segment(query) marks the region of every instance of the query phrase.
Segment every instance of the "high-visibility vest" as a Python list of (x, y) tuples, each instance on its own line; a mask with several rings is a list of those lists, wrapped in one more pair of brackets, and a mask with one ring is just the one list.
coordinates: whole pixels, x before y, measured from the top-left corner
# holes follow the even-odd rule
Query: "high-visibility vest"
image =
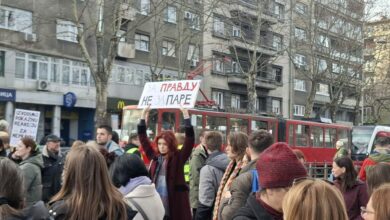
[[(190, 166), (189, 161), (187, 161), (184, 166), (184, 173), (185, 181), (188, 183), (190, 179), (189, 174), (190, 176)], [(180, 151), (183, 146), (182, 143), (181, 145), (178, 145), (178, 148)]]
[[(139, 151), (139, 149), (134, 147), (134, 148), (129, 149), (126, 153), (133, 154), (137, 151)], [(141, 156), (141, 159), (143, 159), (143, 154), (142, 156), (141, 152), (139, 152)]]

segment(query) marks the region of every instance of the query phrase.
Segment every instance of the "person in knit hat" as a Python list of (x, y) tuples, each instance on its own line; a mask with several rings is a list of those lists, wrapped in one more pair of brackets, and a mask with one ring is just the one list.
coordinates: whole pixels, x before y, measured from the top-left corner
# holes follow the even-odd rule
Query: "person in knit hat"
[(246, 220), (250, 219), (267, 220), (283, 220), (282, 203), (284, 196), (292, 185), (295, 179), (303, 178), (307, 176), (306, 170), (302, 164), (297, 158), (296, 156), (286, 143), (279, 142), (272, 145), (260, 155), (256, 164), (256, 168), (258, 173), (261, 191), (256, 193), (252, 193), (247, 200), (246, 205), (237, 211), (233, 218), (235, 220)]

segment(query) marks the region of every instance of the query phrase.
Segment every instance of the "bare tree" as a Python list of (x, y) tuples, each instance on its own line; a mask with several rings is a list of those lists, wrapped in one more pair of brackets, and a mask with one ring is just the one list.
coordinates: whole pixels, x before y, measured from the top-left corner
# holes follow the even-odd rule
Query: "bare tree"
[[(361, 2), (332, 1), (332, 0), (323, 2), (310, 0), (307, 4), (298, 3), (292, 4), (292, 8), (295, 12), (291, 19), (292, 28), (292, 43), (289, 51), (289, 55), (294, 65), (294, 69), (296, 74), (296, 78), (306, 80), (309, 84), (308, 93), (305, 108), (304, 117), (309, 117), (312, 115), (315, 98), (321, 87), (327, 92), (328, 100), (324, 102), (318, 114), (328, 110), (333, 121), (336, 119), (336, 113), (346, 100), (355, 96), (355, 105), (359, 105), (360, 98), (356, 97), (355, 88), (361, 84), (362, 70), (362, 22), (364, 6)], [(343, 14), (349, 16), (340, 16)]]

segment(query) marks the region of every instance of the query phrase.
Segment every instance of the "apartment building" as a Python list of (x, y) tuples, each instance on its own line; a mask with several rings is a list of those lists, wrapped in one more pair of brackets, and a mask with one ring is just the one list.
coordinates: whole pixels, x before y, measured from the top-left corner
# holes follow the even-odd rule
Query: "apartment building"
[[(77, 1), (78, 12), (90, 13), (79, 17), (80, 29), (74, 16), (72, 1), (42, 1), (32, 0), (22, 1), (2, 0), (0, 8), (0, 117), (12, 122), (15, 108), (41, 111), (40, 125), (37, 140), (50, 133), (61, 135), (68, 144), (75, 139), (94, 139), (94, 114), (96, 103), (95, 81), (78, 44), (77, 34), (81, 29), (86, 38), (86, 46), (92, 57), (96, 57), (96, 38), (92, 35), (87, 35), (97, 26), (97, 21), (91, 18), (103, 17), (105, 43), (108, 44), (113, 34), (113, 7), (109, 1), (99, 10), (95, 1)], [(201, 37), (197, 37), (199, 32), (200, 18), (195, 9), (197, 2), (189, 3), (185, 6), (167, 2), (152, 7), (149, 0), (125, 1), (120, 5), (119, 14), (120, 30), (113, 35), (120, 39), (108, 87), (108, 112), (111, 116), (114, 127), (118, 127), (122, 106), (137, 103), (142, 91), (144, 83), (152, 79), (175, 79), (195, 66), (201, 55)], [(107, 52), (108, 46), (103, 51)]]
[[(288, 70), (289, 60), (285, 50), (288, 43), (288, 34), (283, 27), (286, 26), (285, 20), (288, 16), (285, 11), (288, 6), (288, 2), (281, 0), (264, 1), (242, 0), (234, 0), (232, 1), (219, 1), (218, 6), (204, 14), (204, 21), (206, 29), (203, 35), (203, 55), (208, 61), (207, 65), (211, 67), (204, 72), (203, 88), (210, 97), (215, 100), (220, 110), (232, 112), (246, 112), (249, 103), (246, 76), (252, 72), (256, 75), (255, 86), (257, 96), (255, 104), (256, 114), (288, 116), (288, 93), (289, 85)], [(215, 2), (209, 1), (206, 6)]]
[(366, 23), (364, 33), (364, 44), (365, 48), (364, 53), (365, 64), (364, 69), (364, 73), (366, 80), (366, 86), (364, 90), (364, 113), (363, 118), (365, 123), (390, 124), (390, 112), (387, 107), (390, 103), (390, 91), (389, 89), (390, 81), (390, 21), (387, 17), (382, 17), (378, 20)]
[(330, 0), (299, 0), (292, 2), (290, 34), (291, 38), (291, 55), (293, 63), (290, 73), (294, 86), (292, 92), (292, 108), (291, 113), (294, 118), (299, 118), (304, 116), (306, 105), (310, 97), (313, 99), (313, 108), (312, 117), (321, 117), (332, 118), (333, 121), (351, 123), (358, 117), (356, 109), (362, 104), (357, 101), (360, 94), (359, 90), (362, 80), (363, 49), (362, 22), (364, 6), (363, 1), (347, 0), (338, 1)]

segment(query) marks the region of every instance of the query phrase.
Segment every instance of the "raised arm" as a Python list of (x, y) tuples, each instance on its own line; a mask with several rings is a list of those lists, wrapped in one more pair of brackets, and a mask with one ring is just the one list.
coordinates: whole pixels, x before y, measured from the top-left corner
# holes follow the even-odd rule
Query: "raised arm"
[(179, 152), (180, 161), (183, 165), (188, 160), (191, 154), (193, 147), (195, 143), (195, 136), (193, 127), (191, 124), (191, 122), (189, 114), (188, 109), (181, 109), (183, 115), (185, 126), (185, 140), (183, 146), (183, 147)]
[(138, 131), (137, 130), (138, 134), (141, 145), (148, 159), (151, 160), (157, 156), (157, 154), (154, 150), (147, 136), (146, 129), (146, 123), (145, 119), (148, 114), (150, 110), (150, 107), (146, 107), (142, 112), (141, 116), (140, 121), (137, 127)]

